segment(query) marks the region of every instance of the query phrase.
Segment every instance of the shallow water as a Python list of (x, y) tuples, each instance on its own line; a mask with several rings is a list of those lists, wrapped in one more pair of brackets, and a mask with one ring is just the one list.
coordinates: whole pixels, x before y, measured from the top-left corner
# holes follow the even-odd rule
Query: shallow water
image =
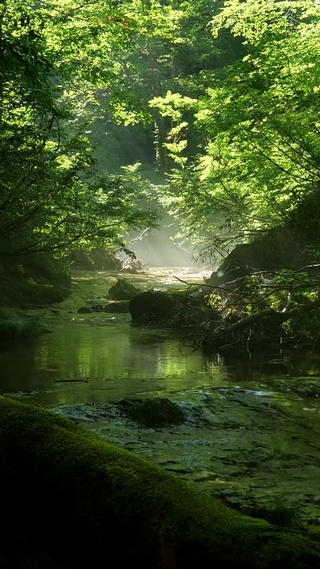
[(309, 355), (285, 355), (281, 353), (257, 355), (245, 354), (242, 358), (203, 353), (201, 349), (195, 349), (193, 338), (181, 338), (173, 331), (137, 327), (132, 325), (128, 314), (113, 315), (104, 313), (78, 314), (77, 307), (107, 302), (107, 292), (118, 276), (126, 278), (142, 289), (156, 287), (161, 290), (171, 286), (181, 286), (180, 280), (190, 283), (202, 283), (204, 274), (188, 269), (150, 269), (146, 274), (128, 275), (117, 275), (110, 273), (80, 273), (75, 276), (73, 296), (52, 309), (33, 311), (43, 316), (53, 331), (36, 339), (0, 346), (0, 389), (3, 393), (31, 399), (46, 405), (56, 405), (78, 403), (99, 403), (137, 394), (156, 392), (171, 393), (192, 388), (215, 387), (226, 385), (240, 385), (255, 389), (270, 387), (274, 378), (288, 378), (302, 375), (315, 377), (320, 371), (319, 358)]
[(30, 343), (8, 347), (0, 353), (1, 378), (0, 389), (6, 393), (21, 391), (22, 396), (29, 390), (31, 398), (45, 404), (54, 404), (88, 402), (101, 402), (138, 393), (145, 392), (187, 388), (213, 381), (221, 381), (223, 375), (219, 366), (214, 372), (208, 370), (205, 359), (200, 352), (193, 352), (191, 347), (182, 344), (179, 339), (157, 332), (133, 328), (128, 320), (120, 319), (116, 321), (109, 319), (99, 325), (83, 323), (69, 324), (55, 330), (52, 334), (44, 336)]
[[(76, 312), (79, 307), (107, 303), (107, 291), (119, 276), (137, 284), (142, 290), (155, 287), (161, 290), (181, 283), (174, 276), (189, 283), (201, 283), (203, 275), (180, 269), (156, 269), (140, 275), (118, 275), (110, 273), (78, 273), (74, 279), (72, 295), (65, 302), (45, 310), (30, 310), (30, 314), (41, 314), (53, 332), (26, 342), (2, 345), (0, 349), (0, 390), (7, 395), (49, 406), (80, 423), (109, 441), (133, 451), (182, 477), (195, 482), (202, 488), (249, 512), (258, 505), (272, 505), (274, 497), (284, 498), (318, 528), (320, 524), (319, 489), (320, 447), (320, 359), (316, 354), (283, 353), (280, 346), (274, 353), (221, 355), (196, 349), (193, 338), (179, 336), (177, 332), (133, 326), (127, 314), (94, 313), (82, 315)], [(111, 403), (124, 397), (137, 395), (147, 397), (155, 394), (169, 397), (181, 405), (188, 419), (184, 424), (163, 429), (145, 429), (114, 412), (115, 405)]]

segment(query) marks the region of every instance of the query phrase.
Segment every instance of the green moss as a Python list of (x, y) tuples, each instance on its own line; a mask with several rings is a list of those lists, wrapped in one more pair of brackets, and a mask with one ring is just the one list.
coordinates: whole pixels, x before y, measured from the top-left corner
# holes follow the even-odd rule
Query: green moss
[(320, 546), (298, 534), (277, 528), (262, 520), (251, 518), (231, 509), (193, 487), (131, 453), (100, 440), (69, 421), (38, 407), (32, 407), (0, 397), (0, 491), (2, 499), (1, 530), (23, 533), (28, 541), (34, 536), (45, 552), (63, 560), (66, 567), (75, 567), (79, 564), (93, 566), (116, 558), (115, 566), (138, 564), (140, 569), (190, 569), (196, 566), (256, 568), (267, 569), (275, 568), (306, 569), (320, 566)]
[(288, 528), (302, 527), (303, 515), (298, 506), (291, 505), (283, 495), (279, 495), (274, 497), (270, 504), (266, 506), (263, 505), (246, 509), (241, 508), (241, 511), (251, 516), (255, 517), (262, 518), (275, 525)]
[(40, 319), (33, 317), (29, 317), (18, 311), (12, 309), (0, 307), (0, 340), (11, 340), (36, 336), (49, 331), (45, 324)]
[(70, 294), (71, 281), (70, 277), (65, 268), (65, 263), (61, 260), (55, 259), (49, 255), (38, 254), (19, 257), (0, 258), (0, 293), (1, 305), (9, 306), (22, 307), (33, 305), (37, 305), (50, 304), (56, 302), (60, 302)]
[(161, 428), (171, 425), (183, 423), (186, 419), (184, 412), (178, 405), (165, 398), (156, 397), (156, 398), (142, 400), (140, 399), (125, 399), (119, 402), (118, 405), (125, 414), (139, 423), (147, 427), (156, 428)]
[(141, 292), (135, 286), (126, 279), (118, 279), (116, 283), (109, 288), (108, 298), (112, 300), (129, 300)]

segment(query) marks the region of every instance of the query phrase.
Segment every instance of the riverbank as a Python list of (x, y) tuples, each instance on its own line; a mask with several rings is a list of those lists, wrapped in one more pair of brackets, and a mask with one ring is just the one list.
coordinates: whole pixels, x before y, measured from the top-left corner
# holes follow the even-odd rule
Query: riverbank
[[(162, 429), (146, 428), (133, 421), (122, 413), (117, 404), (71, 405), (61, 406), (53, 410), (73, 420), (108, 441), (132, 451), (183, 479), (191, 481), (208, 494), (221, 498), (229, 505), (251, 515), (270, 518), (273, 511), (280, 525), (301, 524), (315, 530), (320, 529), (319, 471), (320, 467), (320, 404), (315, 387), (313, 398), (300, 395), (291, 390), (289, 381), (278, 380), (257, 389), (247, 389), (243, 386), (196, 389), (172, 393), (170, 398), (179, 405), (186, 415), (186, 420), (183, 425), (173, 425)], [(299, 386), (310, 389), (311, 379), (300, 377)]]
[(284, 530), (259, 519), (248, 517), (227, 507), (221, 502), (198, 491), (194, 485), (187, 484), (134, 454), (98, 439), (72, 423), (42, 409), (0, 398), (0, 475), (3, 494), (0, 527), (3, 542), (0, 555), (0, 560), (6, 569), (15, 569), (26, 564), (33, 569), (46, 566), (52, 569), (74, 569), (80, 566), (94, 566), (109, 558), (119, 566), (136, 563), (142, 569), (191, 569), (198, 564), (237, 569), (312, 569), (318, 567), (320, 558), (319, 544), (304, 532)]
[[(40, 310), (53, 332), (30, 343), (11, 346), (0, 353), (2, 391), (10, 396), (48, 406), (86, 426), (90, 430), (124, 448), (131, 450), (180, 477), (192, 481), (206, 492), (218, 496), (230, 504), (246, 512), (264, 514), (274, 508), (292, 512), (305, 526), (317, 530), (319, 521), (318, 475), (320, 464), (318, 443), (320, 411), (318, 401), (320, 395), (319, 360), (311, 354), (293, 355), (283, 353), (247, 354), (247, 359), (210, 354), (204, 355), (201, 350), (194, 350), (192, 339), (180, 340), (176, 332), (155, 328), (131, 326), (129, 314), (79, 313), (79, 308), (108, 302), (108, 290), (118, 279), (117, 273), (82, 273), (74, 276), (71, 296), (63, 302)], [(162, 430), (142, 428), (119, 413), (114, 403), (129, 397), (151, 398), (156, 396), (167, 397), (177, 402), (186, 410), (187, 420), (183, 425)], [(130, 276), (130, 281), (143, 289), (155, 287), (161, 290), (176, 284), (176, 272), (171, 270)], [(30, 308), (27, 312), (30, 317), (39, 314), (39, 309)], [(193, 282), (200, 282), (199, 275), (192, 275)], [(190, 276), (179, 274), (188, 281)]]

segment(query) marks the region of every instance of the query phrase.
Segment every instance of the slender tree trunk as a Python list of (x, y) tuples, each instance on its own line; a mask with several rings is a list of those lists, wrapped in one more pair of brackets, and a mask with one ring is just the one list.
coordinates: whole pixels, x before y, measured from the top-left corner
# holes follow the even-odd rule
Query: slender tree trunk
[(4, 73), (5, 75), (4, 53), (3, 30), (3, 21), (6, 10), (6, 0), (0, 0), (0, 124), (2, 123), (3, 103), (2, 105), (3, 98), (3, 94), (5, 78)]
[(168, 168), (168, 163), (167, 150), (163, 144), (165, 140), (166, 132), (163, 117), (159, 114), (154, 120), (154, 141), (156, 157), (156, 162), (158, 169), (162, 172), (166, 172)]

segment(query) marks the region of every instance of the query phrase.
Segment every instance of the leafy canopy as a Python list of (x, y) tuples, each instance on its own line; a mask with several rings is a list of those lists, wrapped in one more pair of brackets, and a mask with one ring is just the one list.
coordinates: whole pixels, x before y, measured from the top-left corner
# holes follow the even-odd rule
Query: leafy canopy
[(218, 39), (227, 31), (235, 38), (240, 38), (245, 54), (228, 65), (211, 71), (210, 83), (205, 96), (198, 98), (195, 116), (197, 128), (202, 137), (202, 144), (198, 144), (198, 155), (186, 161), (177, 160), (177, 168), (171, 172), (171, 183), (167, 202), (176, 215), (180, 215), (191, 230), (205, 228), (201, 235), (218, 235), (221, 242), (245, 240), (253, 237), (257, 232), (288, 223), (299, 217), (310, 197), (319, 194), (319, 179), (320, 149), (318, 108), (320, 84), (320, 45), (318, 40), (320, 31), (320, 11), (316, 3), (309, 1), (250, 1), (229, 0), (211, 21), (213, 36)]
[(130, 25), (114, 7), (112, 2), (46, 1), (40, 2), (8, 0), (0, 4), (0, 216), (1, 256), (59, 250), (76, 243), (113, 245), (120, 242), (121, 236), (130, 227), (137, 227), (154, 221), (155, 215), (150, 213), (146, 205), (151, 190), (150, 185), (141, 182), (136, 168), (128, 169), (117, 176), (97, 175), (92, 146), (85, 132), (86, 122), (92, 119), (97, 107), (95, 94), (100, 85), (112, 87), (114, 80), (114, 71), (111, 59), (105, 55), (123, 47), (129, 40), (131, 32)]

